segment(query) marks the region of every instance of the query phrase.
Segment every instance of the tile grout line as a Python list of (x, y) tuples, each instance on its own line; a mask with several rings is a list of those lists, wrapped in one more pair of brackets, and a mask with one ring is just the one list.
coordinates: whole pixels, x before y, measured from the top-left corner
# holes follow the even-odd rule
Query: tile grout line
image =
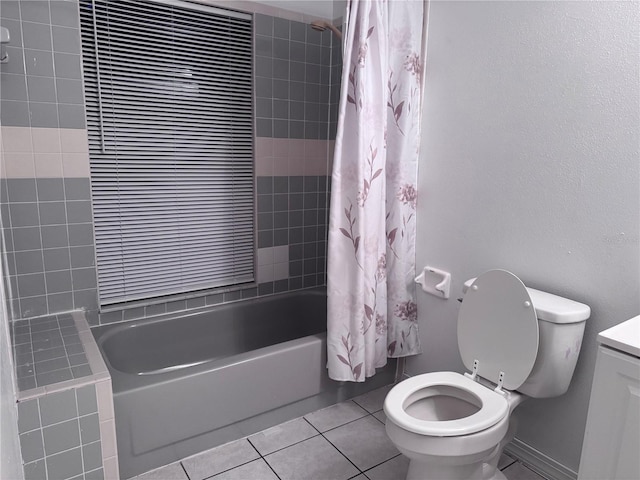
[(180, 461), (178, 462), (180, 466), (184, 472), (187, 479), (187, 480), (191, 480), (189, 475), (186, 469), (182, 463), (182, 461)]
[[(275, 470), (261, 453), (253, 444), (247, 436), (247, 438), (248, 443), (249, 443), (254, 449), (267, 465), (269, 468), (279, 480), (281, 480), (281, 478), (277, 473)], [(274, 453), (276, 452), (271, 452)]]
[(399, 453), (384, 461), (370, 467), (363, 471), (364, 474), (366, 474), (366, 472), (369, 472), (374, 469), (398, 457), (402, 455), (403, 454), (399, 452)]
[[(304, 417), (302, 417), (309, 425), (317, 431), (319, 432), (322, 437), (351, 464), (355, 467), (359, 474), (365, 473), (356, 465), (341, 451), (321, 432), (315, 427)], [(364, 418), (366, 417), (362, 417), (360, 418)], [(347, 422), (350, 423), (352, 422)]]

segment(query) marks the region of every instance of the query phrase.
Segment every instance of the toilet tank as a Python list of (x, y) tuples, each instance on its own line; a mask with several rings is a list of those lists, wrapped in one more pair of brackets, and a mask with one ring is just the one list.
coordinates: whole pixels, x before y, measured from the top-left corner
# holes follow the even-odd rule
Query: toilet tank
[[(590, 315), (590, 307), (584, 304), (555, 295), (526, 287), (537, 315), (539, 330), (539, 344), (535, 364), (528, 378), (517, 390), (525, 395), (536, 398), (545, 398), (558, 396), (564, 394), (567, 390), (574, 372), (580, 350), (586, 321)], [(464, 293), (472, 284), (476, 278), (464, 282)]]

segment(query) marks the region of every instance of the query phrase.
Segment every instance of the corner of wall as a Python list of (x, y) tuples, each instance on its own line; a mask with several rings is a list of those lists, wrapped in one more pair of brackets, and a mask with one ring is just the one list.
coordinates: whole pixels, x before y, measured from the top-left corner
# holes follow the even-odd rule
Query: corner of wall
[[(0, 282), (0, 414), (0, 437), (2, 441), (0, 448), (0, 478), (22, 480), (24, 476), (22, 466), (21, 452), (18, 437), (16, 392), (15, 377), (11, 352), (11, 344), (9, 332), (9, 318), (5, 303), (5, 295), (3, 282)], [(3, 262), (0, 262), (0, 273), (4, 271)], [(4, 258), (4, 250), (1, 254)]]

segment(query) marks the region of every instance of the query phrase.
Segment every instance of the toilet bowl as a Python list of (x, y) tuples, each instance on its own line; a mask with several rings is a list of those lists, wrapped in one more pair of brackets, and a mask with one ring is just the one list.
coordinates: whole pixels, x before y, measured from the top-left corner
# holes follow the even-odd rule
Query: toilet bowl
[[(557, 365), (560, 356), (554, 354), (570, 345), (579, 345), (590, 310), (586, 305), (525, 287), (515, 275), (502, 270), (492, 270), (465, 284), (465, 296), (458, 318), (458, 340), (461, 356), (470, 373), (438, 372), (417, 375), (401, 382), (391, 389), (384, 402), (387, 434), (399, 451), (410, 459), (407, 480), (496, 480), (506, 478), (496, 467), (502, 450), (515, 434), (515, 423), (510, 421), (511, 412), (529, 395), (537, 397), (554, 396), (566, 392), (577, 358), (564, 358), (564, 365)], [(555, 327), (542, 326), (540, 321), (548, 322)], [(557, 375), (559, 367), (563, 369), (563, 375)], [(572, 364), (567, 375), (567, 361)]]
[[(415, 376), (402, 382), (389, 392), (385, 400), (384, 411), (387, 416), (386, 429), (388, 436), (400, 451), (411, 460), (407, 480), (430, 478), (441, 480), (451, 480), (475, 478), (497, 478), (488, 472), (485, 463), (497, 453), (496, 449), (508, 431), (511, 406), (506, 397), (458, 373), (452, 372), (438, 372)], [(511, 403), (519, 399), (520, 395), (514, 395)], [(429, 477), (424, 476), (424, 471), (429, 471)]]

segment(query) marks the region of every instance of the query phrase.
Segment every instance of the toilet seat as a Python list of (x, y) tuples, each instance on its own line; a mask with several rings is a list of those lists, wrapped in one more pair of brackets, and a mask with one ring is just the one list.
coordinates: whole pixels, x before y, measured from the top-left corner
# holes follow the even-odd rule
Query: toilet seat
[[(400, 427), (417, 434), (429, 436), (459, 436), (473, 434), (491, 427), (496, 424), (508, 414), (509, 408), (506, 398), (500, 394), (458, 373), (452, 372), (435, 372), (415, 376), (403, 381), (392, 388), (385, 399), (384, 410), (388, 418)], [(434, 389), (438, 387), (453, 387), (453, 392), (460, 391), (460, 399), (470, 394), (478, 403), (478, 411), (471, 415), (454, 420), (434, 421), (421, 420), (411, 415), (405, 411), (405, 404), (412, 395), (428, 389)]]

